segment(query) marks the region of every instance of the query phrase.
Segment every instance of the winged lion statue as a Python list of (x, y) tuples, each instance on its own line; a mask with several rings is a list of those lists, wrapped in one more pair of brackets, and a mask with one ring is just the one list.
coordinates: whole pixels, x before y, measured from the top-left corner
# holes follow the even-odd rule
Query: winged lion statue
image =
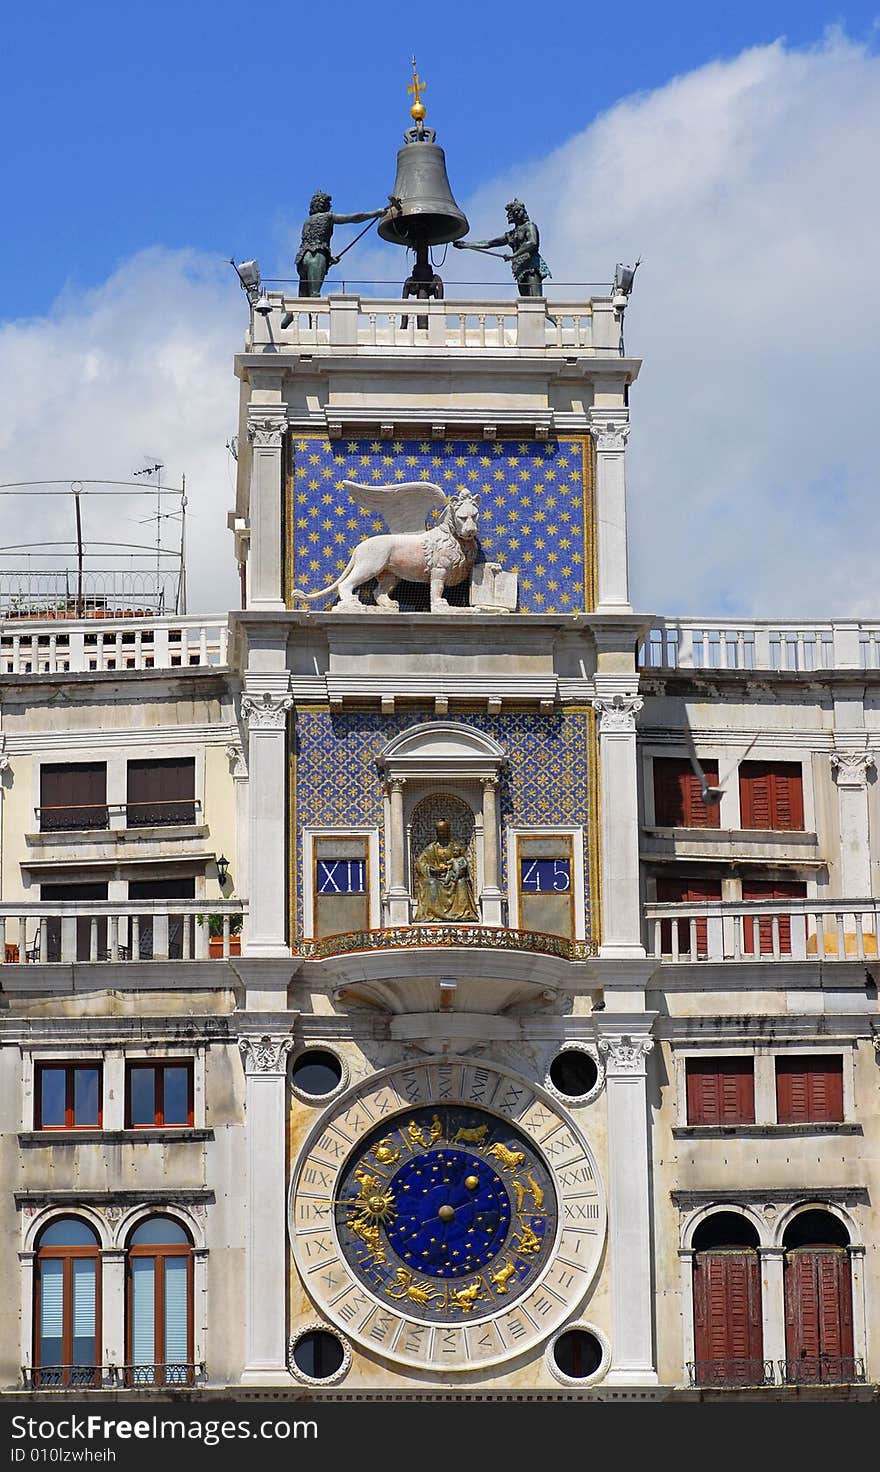
[[(376, 578), (375, 601), (379, 608), (397, 610), (398, 604), (390, 596), (400, 579), (430, 586), (430, 612), (453, 611), (443, 594), (446, 587), (462, 583), (473, 568), (478, 548), (477, 527), (479, 495), (462, 488), (453, 499), (437, 485), (426, 481), (406, 482), (389, 486), (367, 486), (351, 481), (343, 481), (351, 499), (366, 512), (383, 517), (389, 532), (365, 538), (353, 551), (347, 565), (336, 580), (321, 590), (307, 592), (293, 589), (293, 599), (313, 601), (337, 592), (336, 609), (363, 610), (357, 591), (364, 583)], [(436, 509), (442, 513), (434, 525), (426, 528), (427, 517)]]

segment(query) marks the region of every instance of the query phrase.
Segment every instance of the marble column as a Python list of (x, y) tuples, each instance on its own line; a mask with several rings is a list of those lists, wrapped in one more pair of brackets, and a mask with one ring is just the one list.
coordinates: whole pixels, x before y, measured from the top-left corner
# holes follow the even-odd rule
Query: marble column
[(233, 871), (236, 893), (248, 897), (250, 890), (247, 831), (248, 768), (242, 748), (234, 743), (229, 743), (225, 750), (233, 783), (235, 836), (234, 840)]
[(251, 1384), (290, 1383), (286, 1365), (286, 1084), (287, 1056), (293, 1043), (290, 1035), (243, 1035), (238, 1042), (246, 1075), (247, 1178), (246, 1183), (246, 1361), (241, 1382)]
[(631, 611), (628, 590), (625, 448), (629, 432), (628, 409), (621, 407), (590, 410), (590, 429), (595, 445), (596, 482), (595, 494), (598, 586), (597, 591), (597, 611)]
[(405, 779), (394, 777), (389, 780), (388, 787), (390, 801), (389, 824), (389, 853), (388, 857), (389, 873), (389, 884), (387, 892), (388, 920), (389, 925), (408, 925), (410, 920), (410, 896), (405, 874), (405, 842), (403, 798)]
[(272, 411), (263, 406), (251, 404), (247, 430), (251, 446), (250, 519), (250, 548), (248, 558), (248, 609), (283, 610), (282, 495), (282, 454), (287, 412), (282, 408)]
[(778, 1372), (778, 1362), (785, 1359), (784, 1290), (784, 1250), (780, 1247), (762, 1247), (758, 1250), (761, 1270), (762, 1304), (762, 1330), (763, 1358), (773, 1360), (774, 1372)]
[(125, 1276), (126, 1252), (121, 1246), (108, 1249), (104, 1249), (101, 1254), (101, 1275), (102, 1362), (106, 1365), (120, 1366), (126, 1363), (125, 1318)]
[(653, 1342), (653, 1298), (650, 1217), (648, 1109), (646, 1087), (646, 1059), (654, 1044), (649, 1034), (654, 1014), (615, 1017), (606, 1014), (600, 1023), (599, 1048), (605, 1059), (608, 1125), (609, 1197), (608, 1201), (612, 1328), (612, 1365), (607, 1378), (611, 1384), (654, 1384), (657, 1380)]
[(289, 676), (277, 676), (269, 688), (248, 679), (246, 692), (241, 696), (241, 715), (248, 728), (249, 808), (248, 820), (249, 884), (249, 909), (243, 942), (243, 954), (247, 956), (286, 957), (291, 955), (286, 938), (287, 843), (286, 822), (286, 792), (288, 755), (287, 716), (294, 699), (287, 689)]
[(639, 959), (645, 956), (641, 925), (637, 777), (636, 717), (643, 704), (641, 696), (619, 693), (594, 699), (592, 704), (599, 721), (599, 775), (602, 879), (602, 920), (600, 956), (618, 959)]
[(484, 925), (503, 926), (503, 895), (498, 883), (499, 836), (498, 832), (497, 795), (499, 782), (496, 776), (482, 778), (483, 840), (483, 883), (480, 899), (481, 917)]

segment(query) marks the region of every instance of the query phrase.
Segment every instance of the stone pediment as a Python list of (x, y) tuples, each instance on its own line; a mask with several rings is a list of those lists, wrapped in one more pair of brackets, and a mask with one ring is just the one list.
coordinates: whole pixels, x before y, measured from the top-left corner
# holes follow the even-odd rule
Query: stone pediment
[(505, 748), (485, 734), (466, 724), (452, 721), (439, 721), (412, 726), (391, 740), (378, 758), (389, 777), (434, 778), (449, 775), (460, 779), (494, 777), (506, 758)]

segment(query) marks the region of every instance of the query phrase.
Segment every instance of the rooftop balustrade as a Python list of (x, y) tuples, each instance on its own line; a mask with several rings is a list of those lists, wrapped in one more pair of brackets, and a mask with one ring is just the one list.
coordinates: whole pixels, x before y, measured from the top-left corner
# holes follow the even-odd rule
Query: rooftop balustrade
[(657, 621), (639, 647), (639, 665), (645, 670), (670, 671), (674, 670), (804, 672), (844, 669), (880, 670), (880, 621), (836, 620), (825, 622), (680, 618)]
[(681, 963), (828, 960), (876, 960), (880, 930), (880, 900), (820, 900), (802, 899), (645, 905), (647, 953), (663, 963)]
[(228, 659), (228, 629), (226, 617), (182, 616), (140, 616), (140, 612), (109, 617), (97, 611), (87, 618), (75, 619), (38, 610), (30, 614), (21, 613), (12, 618), (0, 619), (0, 675), (60, 674), (214, 666), (225, 667)]
[(0, 964), (9, 965), (96, 962), (225, 959), (240, 952), (240, 929), (249, 908), (245, 900), (144, 900), (104, 901), (83, 899), (78, 901), (6, 902), (0, 905)]

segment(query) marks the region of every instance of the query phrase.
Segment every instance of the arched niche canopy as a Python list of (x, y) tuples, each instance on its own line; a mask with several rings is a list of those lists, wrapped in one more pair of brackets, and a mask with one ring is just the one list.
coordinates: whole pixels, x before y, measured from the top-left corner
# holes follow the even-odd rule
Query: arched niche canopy
[(378, 760), (388, 779), (482, 781), (496, 779), (506, 759), (506, 750), (494, 739), (466, 724), (452, 721), (435, 721), (411, 727), (396, 736), (386, 745)]

